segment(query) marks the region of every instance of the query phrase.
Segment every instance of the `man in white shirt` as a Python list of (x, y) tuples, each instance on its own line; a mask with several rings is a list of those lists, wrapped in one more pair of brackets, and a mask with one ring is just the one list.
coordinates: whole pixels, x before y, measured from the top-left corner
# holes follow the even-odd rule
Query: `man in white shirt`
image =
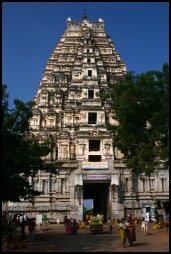
[(150, 216), (149, 212), (146, 212), (145, 217), (145, 221), (148, 222), (150, 221)]
[(145, 217), (145, 233), (148, 234), (149, 228), (150, 215), (149, 212), (146, 212)]

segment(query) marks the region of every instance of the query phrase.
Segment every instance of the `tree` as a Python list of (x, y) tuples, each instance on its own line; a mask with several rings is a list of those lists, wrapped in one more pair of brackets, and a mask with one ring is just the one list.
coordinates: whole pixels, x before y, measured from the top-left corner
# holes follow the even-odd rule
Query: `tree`
[(29, 182), (29, 176), (35, 176), (38, 170), (43, 170), (52, 174), (58, 174), (58, 169), (61, 164), (58, 162), (53, 162), (48, 163), (43, 159), (51, 150), (51, 143), (47, 141), (40, 144), (37, 140), (29, 138), (29, 120), (32, 115), (33, 102), (29, 102), (25, 104), (18, 99), (14, 100), (14, 109), (10, 110), (8, 107), (8, 94), (6, 90), (7, 86), (2, 84), (2, 201), (18, 201), (22, 198), (30, 200), (34, 197), (42, 193), (33, 189)]
[(113, 145), (123, 153), (125, 161), (128, 167), (132, 169), (133, 172), (140, 173), (145, 172), (146, 175), (150, 175), (154, 170), (158, 166), (162, 163), (164, 167), (168, 167), (168, 155), (169, 125), (169, 119), (168, 115), (169, 105), (169, 87), (168, 82), (169, 72), (169, 68), (168, 64), (164, 64), (161, 71), (148, 71), (139, 75), (135, 75), (131, 72), (128, 73), (115, 84), (111, 89), (110, 93), (103, 97), (104, 100), (111, 99), (112, 110), (114, 111), (113, 117), (119, 124), (115, 126), (109, 125), (109, 128), (113, 134)]

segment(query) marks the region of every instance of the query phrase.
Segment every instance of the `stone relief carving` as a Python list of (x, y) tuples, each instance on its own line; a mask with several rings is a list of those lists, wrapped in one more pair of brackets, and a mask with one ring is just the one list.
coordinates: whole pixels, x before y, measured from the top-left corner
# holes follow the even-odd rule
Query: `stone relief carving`
[(92, 24), (92, 29), (95, 30), (99, 30), (97, 31), (103, 30), (103, 23), (96, 23)]
[(54, 73), (51, 73), (49, 76), (48, 83), (55, 83), (56, 82), (56, 78)]
[(93, 130), (89, 132), (90, 134), (90, 136), (98, 136), (100, 132), (99, 130), (94, 130), (96, 129)]
[(112, 196), (113, 202), (118, 203), (119, 201), (119, 186), (115, 184), (114, 184), (110, 187), (112, 187)]
[(116, 159), (120, 159), (124, 157), (124, 156), (116, 147), (114, 150), (114, 155)]
[(52, 179), (51, 182), (51, 191), (54, 192), (56, 191), (56, 179)]
[(68, 145), (63, 145), (61, 146), (62, 150), (61, 155), (63, 159), (69, 158), (68, 157)]
[(81, 155), (84, 155), (86, 150), (86, 144), (84, 143), (80, 143), (79, 145), (80, 147)]
[(70, 157), (71, 159), (75, 159), (76, 155), (75, 151), (76, 153), (76, 145), (73, 143), (71, 143), (70, 150)]
[(34, 114), (40, 114), (40, 110), (38, 108), (34, 108), (32, 112)]
[[(69, 76), (64, 73), (60, 72), (56, 72), (58, 71), (54, 72), (52, 75), (51, 73), (49, 79), (51, 83), (67, 83), (67, 82), (69, 78)], [(63, 60), (63, 56), (61, 56), (62, 61)]]
[(100, 113), (99, 116), (99, 122), (103, 123), (105, 118), (104, 113)]
[(49, 104), (52, 105), (54, 104), (54, 95), (52, 93), (49, 97)]
[(69, 115), (67, 116), (68, 124), (70, 124), (72, 123), (72, 115)]
[[(70, 133), (67, 131), (64, 131), (60, 132), (58, 136), (61, 138), (66, 138), (70, 136)], [(62, 140), (61, 142), (63, 142)]]
[(39, 180), (37, 179), (33, 179), (33, 188), (34, 190), (38, 190), (39, 189), (38, 186)]
[(75, 190), (74, 195), (75, 193), (75, 199), (78, 199), (80, 206), (81, 204), (81, 203), (83, 196), (83, 186), (79, 185), (76, 185), (75, 188), (74, 192)]
[(81, 117), (84, 123), (84, 121), (85, 121), (87, 117), (86, 113), (81, 113)]
[(111, 144), (110, 143), (106, 143), (104, 144), (105, 154), (108, 155), (110, 154), (110, 150)]
[(75, 98), (75, 92), (70, 92), (69, 97), (70, 95), (70, 98), (74, 100)]

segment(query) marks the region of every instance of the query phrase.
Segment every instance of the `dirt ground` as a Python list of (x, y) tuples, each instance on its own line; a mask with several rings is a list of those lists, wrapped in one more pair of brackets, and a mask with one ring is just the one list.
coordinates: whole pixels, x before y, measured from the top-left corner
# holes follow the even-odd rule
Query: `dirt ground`
[(79, 229), (77, 235), (67, 235), (63, 224), (48, 224), (50, 225), (43, 226), (39, 229), (36, 229), (34, 243), (29, 243), (24, 247), (20, 247), (15, 250), (12, 246), (9, 248), (3, 248), (2, 252), (169, 252), (169, 233), (165, 228), (153, 230), (150, 224), (150, 230), (148, 235), (144, 235), (141, 231), (140, 224), (136, 225), (136, 242), (134, 242), (134, 246), (130, 248), (128, 241), (126, 243), (126, 247), (124, 248), (121, 247), (121, 241), (119, 237), (118, 229), (116, 225), (114, 225), (112, 234), (109, 233), (109, 226), (104, 224), (104, 233), (92, 234), (90, 233), (89, 225), (84, 229)]

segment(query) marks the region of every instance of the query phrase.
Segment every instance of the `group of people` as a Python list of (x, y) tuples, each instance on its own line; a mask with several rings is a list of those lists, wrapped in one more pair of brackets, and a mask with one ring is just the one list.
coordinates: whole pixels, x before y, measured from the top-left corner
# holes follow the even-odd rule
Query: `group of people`
[[(8, 216), (6, 212), (3, 212), (2, 217), (2, 236), (5, 242), (6, 247), (9, 247), (12, 243), (12, 245), (15, 244), (16, 240), (17, 239), (21, 241), (23, 241), (27, 240), (31, 242), (33, 242), (34, 237), (34, 233), (36, 225), (35, 220), (32, 218), (26, 218), (26, 216), (20, 216), (19, 218), (17, 214)], [(18, 239), (18, 236), (16, 237), (18, 231), (17, 228), (19, 229), (20, 227), (20, 236)], [(28, 227), (28, 239), (26, 236), (26, 227)]]
[[(125, 220), (123, 217), (121, 220), (117, 221), (118, 223), (118, 227), (119, 233), (121, 240), (121, 244), (125, 249), (126, 240), (127, 238), (130, 245), (131, 246), (133, 246), (133, 244), (136, 240), (136, 230), (135, 223), (132, 218), (132, 216), (130, 216)], [(141, 227), (142, 231), (144, 234), (148, 234), (149, 232), (149, 228), (150, 216), (149, 212), (146, 212), (145, 216), (142, 220)], [(109, 217), (108, 223), (109, 225), (109, 229), (112, 234), (112, 221)]]
[(128, 240), (128, 241), (131, 247), (132, 245), (133, 247), (133, 242), (136, 241), (136, 229), (135, 225), (132, 220), (130, 220), (126, 221), (122, 218), (119, 223), (118, 225), (119, 233), (121, 240), (121, 244), (123, 248), (125, 248), (126, 240), (127, 238)]
[(76, 219), (72, 219), (72, 218), (70, 219), (66, 217), (68, 216), (65, 216), (64, 219), (64, 224), (67, 235), (68, 234), (76, 235), (77, 233), (77, 223)]
[(20, 223), (21, 229), (21, 240), (25, 240), (26, 238), (25, 231), (25, 227), (28, 226), (28, 240), (29, 242), (33, 242), (34, 238), (34, 233), (36, 225), (35, 220), (34, 218), (27, 219), (27, 221), (23, 220), (25, 219), (23, 217), (21, 224)]

